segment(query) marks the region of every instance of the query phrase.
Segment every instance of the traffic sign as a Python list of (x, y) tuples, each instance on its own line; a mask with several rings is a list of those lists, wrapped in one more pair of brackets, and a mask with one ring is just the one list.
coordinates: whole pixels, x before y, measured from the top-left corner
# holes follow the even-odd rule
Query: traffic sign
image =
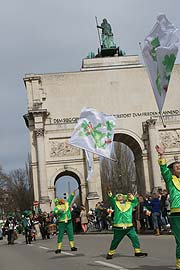
[(34, 206), (38, 206), (39, 202), (38, 201), (34, 201), (33, 204)]

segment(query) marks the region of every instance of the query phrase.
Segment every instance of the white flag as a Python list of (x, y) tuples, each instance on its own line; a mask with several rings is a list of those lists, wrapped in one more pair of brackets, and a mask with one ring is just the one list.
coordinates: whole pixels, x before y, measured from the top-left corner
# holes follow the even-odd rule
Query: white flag
[(89, 181), (91, 179), (93, 172), (93, 161), (91, 155), (88, 151), (85, 150), (86, 159), (87, 169), (87, 176), (86, 180)]
[(144, 49), (143, 47), (142, 53), (144, 60), (155, 96), (159, 111), (161, 113), (167, 92), (171, 74), (176, 58), (178, 52), (178, 48), (177, 44), (179, 40), (176, 34), (177, 28), (170, 22), (168, 20), (164, 14), (162, 14), (157, 17), (157, 21), (153, 29), (149, 35), (145, 39)]
[(95, 109), (89, 108), (84, 108), (81, 112), (79, 121), (78, 122), (75, 127), (74, 131), (69, 142), (72, 145), (83, 149), (94, 153), (98, 155), (106, 157), (106, 158), (110, 158), (111, 152), (114, 133), (115, 121), (115, 117), (108, 115), (105, 114), (101, 112), (97, 112)]

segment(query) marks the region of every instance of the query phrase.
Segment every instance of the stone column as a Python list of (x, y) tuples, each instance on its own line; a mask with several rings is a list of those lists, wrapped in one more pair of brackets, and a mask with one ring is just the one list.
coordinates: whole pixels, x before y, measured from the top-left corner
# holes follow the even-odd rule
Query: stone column
[(87, 206), (87, 182), (84, 182), (80, 184), (80, 188), (81, 194), (82, 204), (86, 206)]
[(49, 203), (50, 202), (48, 194), (47, 176), (46, 171), (45, 159), (45, 155), (44, 136), (44, 128), (36, 128), (35, 130), (37, 145), (37, 152), (38, 170), (39, 181), (40, 191), (40, 207), (41, 207), (43, 211), (48, 211), (50, 206)]
[(149, 141), (149, 156), (151, 161), (152, 169), (152, 175), (154, 186), (154, 188), (161, 186), (161, 178), (160, 169), (158, 163), (158, 157), (157, 153), (155, 149), (155, 147), (157, 144), (157, 136), (156, 123), (156, 119), (150, 119), (146, 121), (148, 127)]
[[(101, 183), (100, 174), (99, 161), (99, 157), (98, 160), (93, 160), (93, 175), (92, 176), (87, 182), (88, 188), (88, 193), (87, 197), (89, 209), (91, 208), (95, 208), (95, 206), (98, 201), (102, 201), (102, 194)], [(93, 159), (93, 155), (91, 153), (92, 159)]]

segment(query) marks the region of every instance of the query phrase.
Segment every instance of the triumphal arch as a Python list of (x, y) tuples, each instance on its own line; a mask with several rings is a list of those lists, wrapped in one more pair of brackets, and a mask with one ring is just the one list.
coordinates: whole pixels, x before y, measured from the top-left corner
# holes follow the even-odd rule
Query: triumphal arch
[(83, 204), (93, 207), (97, 201), (102, 200), (101, 180), (100, 176), (99, 161), (97, 156), (93, 156), (94, 168), (94, 173), (91, 181), (86, 182), (87, 171), (85, 157), (83, 150), (70, 146), (68, 143), (82, 108), (87, 107), (91, 107), (108, 114), (114, 115), (117, 120), (115, 131), (114, 140), (124, 143), (130, 147), (134, 154), (138, 185), (138, 191), (144, 193), (151, 190), (155, 187), (161, 186), (161, 178), (157, 160), (158, 158), (154, 147), (158, 143), (162, 143), (166, 149), (166, 157), (169, 164), (172, 163), (174, 156), (179, 154), (180, 142), (180, 65), (175, 65), (171, 79), (163, 110), (164, 120), (166, 127), (164, 128), (161, 120), (159, 117), (158, 110), (148, 76), (144, 66), (140, 64), (138, 56), (114, 55), (116, 56), (87, 58), (83, 59), (80, 71), (75, 72), (44, 74), (29, 74), (25, 76), (24, 81), (27, 92), (28, 106), (27, 113), (24, 117), (30, 132), (34, 192), (35, 200), (39, 201), (40, 205), (43, 210), (49, 210), (50, 204), (49, 202), (54, 199), (54, 188), (56, 180), (61, 176), (69, 175), (75, 178), (78, 182)]

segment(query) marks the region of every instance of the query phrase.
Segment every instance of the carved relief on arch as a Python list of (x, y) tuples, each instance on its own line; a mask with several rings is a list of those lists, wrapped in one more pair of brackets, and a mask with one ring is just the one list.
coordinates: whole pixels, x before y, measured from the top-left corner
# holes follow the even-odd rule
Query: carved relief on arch
[(159, 134), (160, 141), (162, 145), (166, 148), (179, 148), (180, 146), (180, 130), (170, 130), (168, 131), (160, 131)]
[(80, 149), (79, 149), (68, 144), (68, 141), (61, 142), (60, 140), (51, 140), (49, 141), (50, 147), (50, 157), (54, 158), (55, 157), (72, 156), (79, 156), (80, 154)]

